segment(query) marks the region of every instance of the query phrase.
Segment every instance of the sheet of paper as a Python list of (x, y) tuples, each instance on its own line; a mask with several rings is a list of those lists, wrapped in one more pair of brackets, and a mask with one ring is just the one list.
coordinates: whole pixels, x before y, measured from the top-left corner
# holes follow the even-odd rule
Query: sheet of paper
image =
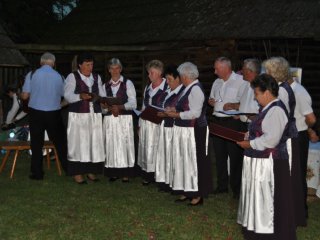
[(149, 106), (163, 112), (164, 111), (166, 110), (163, 108), (162, 108), (152, 105)]
[(256, 115), (256, 113), (246, 113), (235, 110), (230, 110), (226, 111), (218, 111), (216, 112), (222, 113), (226, 115), (232, 115), (230, 116), (235, 115)]
[(134, 109), (133, 108), (133, 112), (138, 116), (142, 115), (141, 114), (141, 111)]

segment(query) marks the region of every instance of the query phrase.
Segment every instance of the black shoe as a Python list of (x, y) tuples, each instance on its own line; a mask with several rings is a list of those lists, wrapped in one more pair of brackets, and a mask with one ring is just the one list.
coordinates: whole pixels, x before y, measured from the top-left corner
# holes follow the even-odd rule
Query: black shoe
[(101, 180), (97, 178), (92, 178), (88, 175), (87, 174), (87, 179), (93, 182), (98, 182)]
[(144, 181), (146, 180), (142, 181), (142, 185), (145, 186), (149, 185), (151, 182), (149, 181)]
[(122, 182), (124, 183), (128, 183), (129, 182), (129, 178), (122, 178)]
[(39, 176), (32, 174), (30, 176), (29, 174), (29, 179), (34, 180), (42, 180), (45, 178), (43, 176)]
[(218, 188), (214, 190), (213, 193), (215, 195), (224, 193), (228, 193), (228, 189), (220, 189)]
[(203, 198), (199, 198), (201, 199), (196, 203), (194, 203), (194, 204), (190, 202), (188, 205), (189, 206), (194, 206), (203, 205), (203, 201), (204, 203)]
[(117, 177), (110, 177), (109, 180), (110, 182), (114, 182), (119, 178)]

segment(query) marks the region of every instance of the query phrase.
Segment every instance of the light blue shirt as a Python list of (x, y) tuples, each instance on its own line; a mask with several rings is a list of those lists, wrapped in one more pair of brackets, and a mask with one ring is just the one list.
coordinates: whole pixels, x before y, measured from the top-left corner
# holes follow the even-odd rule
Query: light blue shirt
[(43, 65), (32, 74), (32, 77), (30, 72), (26, 75), (25, 82), (23, 86), (23, 92), (29, 93), (30, 97), (28, 106), (34, 109), (44, 111), (54, 111), (60, 109), (61, 96), (62, 98), (64, 91), (64, 84), (63, 77), (49, 65)]

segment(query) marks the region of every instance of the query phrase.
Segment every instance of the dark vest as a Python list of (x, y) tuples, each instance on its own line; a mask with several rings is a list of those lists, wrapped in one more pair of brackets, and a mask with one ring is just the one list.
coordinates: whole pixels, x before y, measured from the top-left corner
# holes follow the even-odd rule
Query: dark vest
[[(121, 81), (120, 84), (120, 85), (115, 97), (120, 98), (122, 103), (123, 104), (124, 104), (128, 101), (127, 88), (127, 84), (126, 86), (127, 80), (124, 76), (122, 83)], [(112, 85), (109, 80), (109, 82), (105, 84), (105, 88), (107, 97), (114, 97), (112, 91)], [(132, 111), (130, 110), (122, 110), (120, 113), (120, 115), (127, 115), (132, 114)], [(109, 112), (105, 115), (110, 115), (113, 113)]]
[[(163, 103), (167, 94), (166, 89), (167, 91), (168, 86), (169, 85), (165, 82), (163, 89), (161, 89), (159, 88), (155, 95), (152, 97), (151, 104), (154, 106), (158, 107), (162, 107), (163, 105)], [(150, 97), (148, 89), (151, 85), (151, 84), (147, 86), (147, 89), (145, 93), (144, 99), (144, 103), (145, 107), (148, 107), (149, 105), (149, 101)], [(164, 81), (166, 80), (162, 80)]]
[[(289, 131), (288, 122), (285, 128), (282, 136), (279, 143), (276, 147), (272, 148), (268, 148), (262, 151), (258, 150), (255, 150), (251, 148), (244, 151), (244, 155), (251, 157), (260, 158), (268, 158), (271, 152), (274, 159), (288, 159), (288, 154), (286, 144), (286, 142), (289, 137), (288, 138)], [(288, 113), (286, 108), (282, 101), (276, 101), (271, 104), (268, 108), (261, 112), (257, 116), (250, 124), (249, 127), (249, 140), (252, 140), (263, 135), (262, 128), (262, 122), (269, 110), (273, 107), (278, 106), (282, 108), (285, 112), (288, 117)]]
[(294, 138), (298, 137), (298, 131), (296, 127), (296, 120), (294, 116), (294, 112), (296, 104), (295, 97), (294, 93), (290, 85), (287, 81), (280, 83), (280, 87), (282, 87), (287, 91), (289, 99), (289, 109), (290, 109), (288, 117), (289, 136), (290, 138)]
[[(203, 127), (207, 126), (206, 111), (206, 107), (207, 105), (205, 100), (202, 107), (201, 116), (200, 114), (199, 118), (187, 120), (183, 120), (179, 118), (175, 119), (174, 125), (175, 124), (176, 126), (185, 127), (193, 127), (197, 126), (199, 127)], [(189, 106), (189, 102), (188, 97), (193, 87), (198, 86), (199, 86), (203, 93), (202, 85), (199, 83), (197, 83), (190, 87), (186, 93), (178, 100), (176, 107), (177, 112), (182, 112), (190, 110)]]
[[(186, 87), (182, 86), (178, 93), (175, 93), (170, 96), (164, 103), (164, 108), (171, 107), (176, 107), (178, 101), (181, 94), (185, 88)], [(164, 119), (164, 127), (173, 127), (174, 123), (174, 119), (172, 118), (167, 118), (169, 117), (165, 118)]]
[[(69, 104), (69, 112), (84, 113), (89, 113), (90, 111), (89, 105), (89, 101), (85, 100), (80, 100), (80, 101), (73, 103)], [(75, 78), (76, 84), (76, 86), (74, 92), (75, 94), (79, 94), (85, 92), (89, 92), (89, 88), (81, 78), (80, 74), (77, 71), (73, 73)], [(93, 74), (94, 82), (92, 88), (92, 93), (99, 95), (98, 80), (98, 74)], [(98, 102), (94, 102), (93, 105), (94, 111), (95, 113), (99, 113), (101, 112), (101, 108)]]

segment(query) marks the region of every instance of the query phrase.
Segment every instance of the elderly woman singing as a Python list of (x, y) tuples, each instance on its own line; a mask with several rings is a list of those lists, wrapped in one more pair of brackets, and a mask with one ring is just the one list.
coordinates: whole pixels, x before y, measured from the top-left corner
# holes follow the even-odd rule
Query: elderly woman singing
[(211, 165), (207, 153), (207, 132), (206, 105), (205, 96), (201, 85), (198, 79), (199, 73), (196, 65), (190, 62), (185, 62), (178, 67), (178, 71), (180, 75), (181, 81), (185, 87), (176, 105), (176, 111), (165, 111), (169, 117), (175, 118), (174, 122), (173, 131), (173, 157), (172, 169), (173, 175), (170, 184), (173, 190), (182, 191), (183, 193), (180, 198), (175, 202), (184, 202), (191, 199), (189, 206), (195, 206), (203, 204), (203, 198), (207, 196), (212, 189)]
[(289, 137), (289, 123), (287, 110), (283, 102), (277, 98), (279, 89), (278, 85), (274, 78), (266, 74), (262, 74), (255, 79), (251, 84), (256, 99), (262, 108), (261, 111), (249, 126), (249, 140), (245, 140), (237, 143), (245, 149), (244, 156), (242, 176), (242, 182), (238, 213), (238, 223), (242, 225), (245, 239), (271, 239), (275, 240), (279, 239), (296, 239), (294, 215), (292, 198), (293, 194), (289, 166), (289, 157), (286, 142)]

